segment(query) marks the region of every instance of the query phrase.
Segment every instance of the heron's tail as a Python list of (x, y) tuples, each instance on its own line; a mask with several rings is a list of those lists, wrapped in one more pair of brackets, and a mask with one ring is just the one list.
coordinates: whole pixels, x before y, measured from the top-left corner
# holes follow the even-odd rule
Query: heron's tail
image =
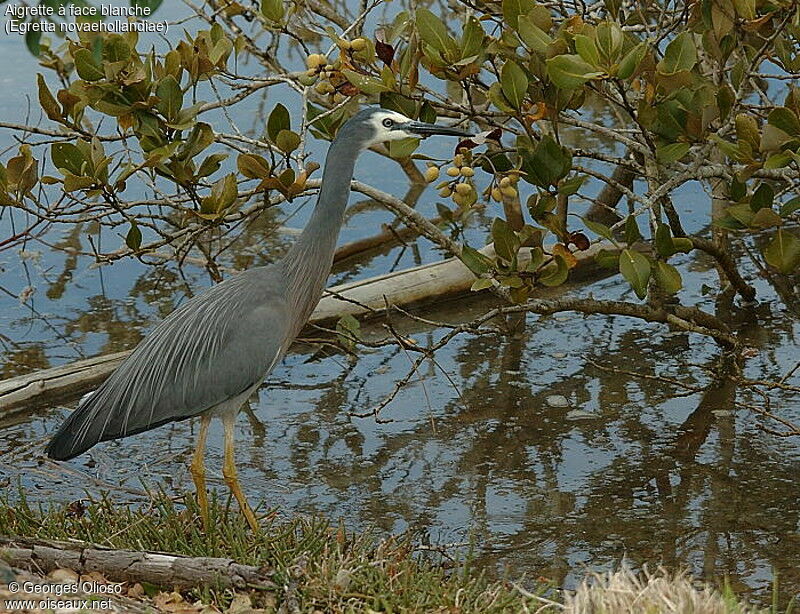
[(76, 457), (92, 447), (101, 440), (90, 436), (90, 433), (85, 432), (85, 422), (89, 417), (89, 413), (79, 407), (66, 419), (57, 432), (47, 445), (45, 452), (51, 459), (62, 461)]
[(176, 420), (188, 418), (193, 414), (178, 417), (168, 416), (159, 421), (141, 420), (127, 420), (127, 413), (120, 409), (118, 403), (110, 402), (102, 388), (83, 396), (77, 407), (67, 418), (44, 449), (47, 456), (55, 460), (68, 460), (82, 454), (100, 442), (117, 439), (137, 434)]

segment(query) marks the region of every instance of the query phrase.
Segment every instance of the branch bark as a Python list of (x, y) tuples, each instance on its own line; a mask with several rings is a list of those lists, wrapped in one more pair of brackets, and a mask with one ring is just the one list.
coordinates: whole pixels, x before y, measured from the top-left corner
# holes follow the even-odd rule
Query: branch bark
[(0, 551), (3, 557), (11, 566), (35, 573), (47, 574), (56, 569), (70, 569), (81, 575), (99, 571), (107, 579), (115, 582), (144, 583), (181, 588), (203, 586), (238, 589), (276, 589), (270, 569), (240, 564), (231, 559), (207, 557), (188, 557), (156, 552), (117, 550), (80, 542), (66, 542), (17, 537), (0, 537)]
[(691, 237), (692, 244), (697, 249), (707, 253), (713, 257), (729, 282), (746, 301), (751, 301), (755, 300), (756, 294), (755, 288), (748, 284), (740, 274), (732, 257), (728, 251), (722, 248), (714, 241), (702, 238)]

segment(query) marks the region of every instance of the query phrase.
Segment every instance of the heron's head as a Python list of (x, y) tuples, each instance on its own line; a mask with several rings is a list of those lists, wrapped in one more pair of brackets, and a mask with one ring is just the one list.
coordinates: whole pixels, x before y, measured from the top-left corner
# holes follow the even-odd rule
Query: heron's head
[(463, 137), (469, 137), (473, 135), (468, 132), (448, 126), (427, 123), (414, 120), (398, 112), (380, 108), (368, 108), (361, 111), (354, 116), (342, 127), (341, 132), (343, 137), (352, 139), (360, 148), (366, 148), (378, 143), (409, 138), (423, 138), (433, 135), (443, 135)]

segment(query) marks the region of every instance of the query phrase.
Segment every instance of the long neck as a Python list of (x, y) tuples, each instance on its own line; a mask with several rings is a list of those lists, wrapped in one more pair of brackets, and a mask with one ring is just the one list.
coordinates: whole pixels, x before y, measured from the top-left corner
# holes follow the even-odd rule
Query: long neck
[(319, 196), (313, 214), (302, 232), (283, 260), (283, 264), (289, 281), (289, 300), (294, 313), (299, 316), (296, 334), (304, 325), (319, 301), (332, 265), (339, 232), (343, 223), (344, 213), (348, 200), (355, 162), (358, 152), (337, 139), (328, 149)]

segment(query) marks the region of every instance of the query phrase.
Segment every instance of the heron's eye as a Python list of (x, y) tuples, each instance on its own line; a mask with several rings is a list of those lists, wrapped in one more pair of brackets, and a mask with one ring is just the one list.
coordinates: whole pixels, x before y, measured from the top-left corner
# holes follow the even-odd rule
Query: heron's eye
[(394, 122), (391, 118), (387, 118), (382, 121), (382, 125), (387, 128), (390, 128), (394, 126)]

